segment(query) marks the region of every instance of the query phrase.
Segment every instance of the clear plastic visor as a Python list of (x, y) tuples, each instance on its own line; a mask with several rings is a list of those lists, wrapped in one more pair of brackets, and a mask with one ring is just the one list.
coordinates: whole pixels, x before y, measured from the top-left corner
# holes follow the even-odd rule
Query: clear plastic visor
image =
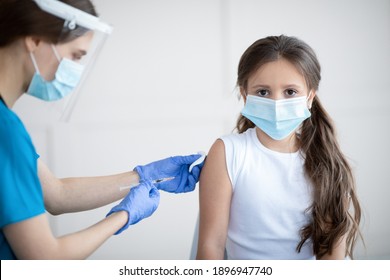
[(62, 99), (58, 100), (56, 106), (61, 112), (60, 121), (70, 121), (72, 113), (82, 93), (82, 88), (85, 82), (94, 66), (95, 63), (108, 36), (108, 34), (97, 31), (91, 31), (91, 30), (80, 37), (70, 42), (63, 44), (59, 44), (54, 46), (58, 53), (62, 59), (66, 58), (81, 65), (83, 70), (79, 81), (73, 91), (68, 95)]
[[(63, 98), (57, 101), (50, 102), (49, 106), (55, 111), (61, 121), (69, 121), (78, 99), (80, 98), (82, 88), (85, 80), (88, 76), (105, 42), (112, 31), (112, 27), (102, 21), (98, 18), (64, 3), (56, 0), (34, 0), (40, 8), (46, 12), (51, 14), (64, 20), (64, 25), (62, 33), (59, 40), (64, 42), (53, 46), (53, 51), (58, 61), (59, 66), (64, 58), (71, 61), (76, 66), (81, 65), (81, 74), (80, 78), (72, 92)], [(69, 38), (69, 40), (60, 40), (63, 38)]]

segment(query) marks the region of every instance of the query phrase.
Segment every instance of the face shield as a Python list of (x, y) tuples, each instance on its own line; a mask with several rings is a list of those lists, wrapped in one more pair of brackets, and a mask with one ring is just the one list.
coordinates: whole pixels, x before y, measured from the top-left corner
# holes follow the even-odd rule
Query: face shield
[[(85, 80), (93, 67), (96, 60), (106, 40), (112, 31), (112, 27), (102, 21), (97, 17), (71, 6), (57, 0), (34, 0), (41, 10), (46, 12), (64, 20), (64, 25), (60, 39), (60, 43), (52, 46), (54, 54), (58, 60), (59, 64), (55, 77), (56, 80), (60, 79), (68, 80), (72, 86), (71, 93), (56, 101), (50, 102), (50, 109), (55, 111), (61, 121), (69, 121), (78, 99), (80, 98), (81, 90)], [(75, 68), (82, 69), (76, 81), (67, 75), (66, 70), (60, 69), (64, 61), (71, 62), (75, 66), (81, 66)], [(74, 37), (67, 41), (62, 42), (62, 38), (68, 38), (70, 33)], [(63, 71), (58, 78), (59, 70)], [(34, 66), (37, 67), (36, 63)]]

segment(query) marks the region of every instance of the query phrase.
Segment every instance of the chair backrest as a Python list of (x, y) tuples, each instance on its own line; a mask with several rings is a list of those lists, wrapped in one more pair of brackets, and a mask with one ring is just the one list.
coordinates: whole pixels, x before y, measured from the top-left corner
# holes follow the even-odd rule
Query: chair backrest
[(199, 215), (198, 213), (198, 217), (196, 221), (194, 233), (193, 238), (192, 245), (189, 258), (191, 260), (195, 260), (196, 258), (198, 242), (199, 230)]

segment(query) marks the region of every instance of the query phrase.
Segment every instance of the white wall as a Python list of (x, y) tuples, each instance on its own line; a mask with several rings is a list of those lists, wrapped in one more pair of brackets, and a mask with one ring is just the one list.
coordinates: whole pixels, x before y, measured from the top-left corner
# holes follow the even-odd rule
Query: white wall
[[(200, 150), (207, 151), (216, 138), (231, 131), (242, 105), (237, 99), (234, 89), (238, 60), (245, 49), (254, 41), (263, 36), (284, 34), (301, 38), (315, 49), (323, 68), (319, 95), (336, 122), (341, 145), (355, 170), (359, 194), (364, 212), (362, 228), (366, 243), (366, 250), (359, 246), (356, 254), (358, 258), (390, 258), (390, 246), (386, 239), (390, 234), (389, 217), (390, 175), (388, 171), (390, 151), (389, 144), (390, 98), (388, 92), (390, 85), (390, 0), (301, 1), (227, 0), (166, 0), (112, 1), (94, 0), (102, 18), (114, 26), (114, 32), (107, 42), (85, 86), (70, 123), (58, 124), (50, 120), (51, 115), (43, 110), (44, 106), (32, 98), (23, 97), (14, 108), (26, 124), (41, 156), (58, 176), (102, 175), (122, 172), (141, 164), (172, 155), (193, 153)], [(195, 223), (198, 211), (198, 195), (196, 191), (190, 194), (176, 195), (163, 193), (159, 209), (153, 216), (110, 240), (92, 255), (90, 259), (185, 259), (189, 257)], [(54, 231), (59, 235), (82, 229), (103, 218), (112, 205), (97, 210), (51, 218)]]

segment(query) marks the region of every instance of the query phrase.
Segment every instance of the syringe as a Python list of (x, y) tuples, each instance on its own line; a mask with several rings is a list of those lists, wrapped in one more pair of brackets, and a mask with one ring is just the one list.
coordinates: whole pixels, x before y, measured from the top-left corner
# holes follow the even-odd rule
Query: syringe
[[(194, 166), (195, 166), (202, 163), (205, 159), (206, 157), (206, 153), (204, 152), (197, 152), (202, 156), (200, 157), (190, 165), (189, 170), (189, 172), (191, 172)], [(173, 180), (176, 177), (165, 177), (167, 178), (163, 178), (157, 179), (152, 181), (152, 183), (156, 184), (157, 183), (161, 183), (167, 181)], [(128, 189), (136, 186), (140, 184), (132, 184), (134, 185), (124, 186), (119, 188), (120, 190), (120, 191)]]
[[(154, 182), (154, 184), (163, 182), (172, 180), (176, 177), (166, 177), (168, 178), (163, 178), (157, 179), (152, 181), (153, 184)], [(128, 189), (139, 185), (140, 184), (134, 184), (132, 185), (120, 187), (120, 191)]]

